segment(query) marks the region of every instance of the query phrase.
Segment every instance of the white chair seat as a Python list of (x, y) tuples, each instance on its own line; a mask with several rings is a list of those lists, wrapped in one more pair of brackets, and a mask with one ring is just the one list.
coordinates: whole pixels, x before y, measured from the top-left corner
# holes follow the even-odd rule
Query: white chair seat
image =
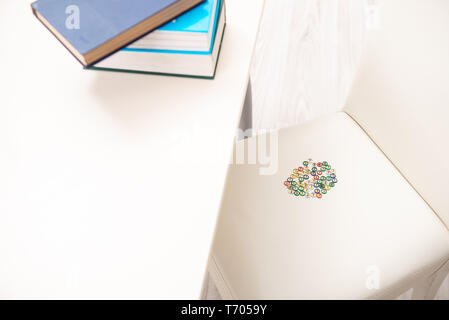
[[(281, 130), (279, 134), (279, 170), (275, 175), (261, 176), (257, 165), (231, 165), (211, 257), (210, 274), (224, 299), (340, 299), (391, 298), (405, 291), (412, 282), (428, 275), (440, 268), (449, 259), (449, 233), (441, 221), (366, 134), (346, 113), (341, 112), (300, 126)], [(321, 199), (307, 199), (289, 194), (283, 183), (293, 170), (309, 157), (317, 161), (328, 161), (336, 171), (338, 184)], [(372, 287), (378, 275), (379, 288)]]

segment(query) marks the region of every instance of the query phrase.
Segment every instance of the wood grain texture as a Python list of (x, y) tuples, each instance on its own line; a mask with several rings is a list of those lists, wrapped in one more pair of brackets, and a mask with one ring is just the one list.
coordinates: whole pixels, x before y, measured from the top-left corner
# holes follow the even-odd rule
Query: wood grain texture
[(357, 65), (362, 47), (364, 32), (364, 2), (357, 0), (285, 0), (279, 1), (267, 0), (251, 72), (254, 90), (253, 95), (254, 129), (280, 128), (300, 123), (337, 110), (342, 106), (352, 80), (354, 71)]
[[(285, 127), (301, 123), (340, 109), (344, 103), (351, 85), (362, 51), (366, 31), (375, 21), (372, 10), (378, 0), (265, 0), (266, 4), (251, 71), (253, 95), (253, 126), (255, 130)], [(449, 299), (449, 277), (436, 295), (436, 299)], [(207, 299), (220, 299), (217, 290), (211, 285), (208, 291)], [(398, 299), (411, 299), (411, 290), (398, 297)]]

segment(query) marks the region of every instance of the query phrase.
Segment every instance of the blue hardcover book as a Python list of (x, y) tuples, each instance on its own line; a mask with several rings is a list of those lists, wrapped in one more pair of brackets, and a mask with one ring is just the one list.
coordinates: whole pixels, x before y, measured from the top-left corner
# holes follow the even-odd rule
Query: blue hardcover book
[(38, 0), (32, 4), (33, 12), (37, 17), (69, 50), (80, 62), (86, 66), (90, 65), (123, 47), (195, 6), (205, 0)]

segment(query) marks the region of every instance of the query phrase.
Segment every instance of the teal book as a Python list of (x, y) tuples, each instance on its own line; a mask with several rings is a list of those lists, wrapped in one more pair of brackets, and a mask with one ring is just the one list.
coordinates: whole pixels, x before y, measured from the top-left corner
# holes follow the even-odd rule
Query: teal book
[(37, 17), (66, 47), (83, 65), (88, 66), (100, 60), (157, 28), (204, 1), (205, 0), (38, 0), (32, 4), (32, 10)]
[(99, 70), (126, 71), (143, 73), (162, 74), (207, 78), (214, 78), (225, 28), (226, 20), (226, 8), (223, 0), (206, 0), (205, 2), (168, 23), (96, 64), (91, 68)]
[(189, 52), (198, 53), (209, 54), (212, 50), (215, 35), (218, 22), (219, 14), (223, 1), (217, 0), (204, 0), (206, 1), (185, 13), (123, 49), (128, 51), (137, 50), (144, 50), (148, 52), (167, 52), (171, 51), (187, 53)]
[[(215, 18), (215, 14), (217, 2), (216, 0), (206, 0), (201, 4), (181, 15), (177, 18), (164, 25), (157, 29), (158, 31), (179, 32), (187, 32), (208, 33), (210, 29), (210, 25)], [(220, 2), (218, 0), (218, 5)]]

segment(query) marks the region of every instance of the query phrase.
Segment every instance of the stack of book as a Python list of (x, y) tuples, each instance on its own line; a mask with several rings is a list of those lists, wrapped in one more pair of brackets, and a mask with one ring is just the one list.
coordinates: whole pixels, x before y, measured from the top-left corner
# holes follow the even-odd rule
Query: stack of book
[(33, 13), (87, 69), (158, 74), (209, 78), (214, 79), (226, 23), (225, 0), (38, 0), (32, 4)]

